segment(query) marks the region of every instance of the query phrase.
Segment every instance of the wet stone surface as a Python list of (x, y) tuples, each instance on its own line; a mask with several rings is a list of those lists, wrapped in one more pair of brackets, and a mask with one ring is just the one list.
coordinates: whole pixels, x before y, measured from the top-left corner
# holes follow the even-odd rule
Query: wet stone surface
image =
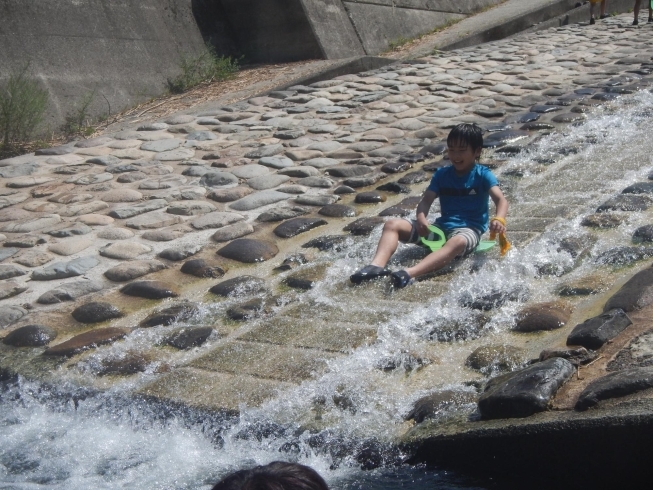
[(276, 256), (279, 251), (278, 247), (272, 242), (242, 238), (235, 240), (218, 250), (218, 254), (223, 257), (246, 263), (252, 263), (266, 261)]
[(597, 349), (603, 346), (607, 342), (614, 338), (632, 323), (624, 311), (620, 309), (611, 309), (605, 313), (596, 317), (589, 319), (575, 327), (567, 339), (567, 345), (574, 346), (582, 346), (591, 349)]
[(166, 298), (177, 297), (179, 294), (174, 286), (160, 281), (135, 281), (121, 288), (120, 291), (124, 294), (130, 296), (134, 296), (149, 299), (162, 299)]
[(39, 347), (47, 345), (56, 338), (57, 334), (55, 330), (46, 326), (40, 325), (26, 325), (13, 331), (2, 340), (4, 344), (16, 347)]
[[(634, 274), (625, 265), (640, 267), (653, 255), (648, 228), (652, 187), (642, 166), (618, 160), (583, 177), (591, 147), (611, 135), (589, 131), (583, 122), (632, 110), (630, 103), (649, 89), (650, 56), (643, 54), (651, 29), (623, 27), (624, 18), (609, 18), (591, 27), (571, 25), (417, 59), (236, 102), (228, 107), (195, 107), (187, 114), (141, 121), (126, 130), (3, 162), (0, 167), (0, 262), (0, 327), (6, 332), (62, 315), (70, 323), (56, 326), (61, 338), (70, 339), (71, 311), (99, 298), (122, 308), (130, 317), (115, 322), (133, 327), (146, 317), (150, 334), (159, 339), (142, 354), (120, 344), (100, 349), (91, 369), (78, 371), (84, 383), (102, 374), (106, 384), (144, 370), (155, 379), (143, 392), (181, 404), (206, 403), (209, 409), (239, 411), (239, 404), (256, 406), (292, 384), (319, 377), (329, 360), (376, 340), (380, 351), (388, 347), (376, 332), (397, 318), (358, 309), (348, 303), (357, 293), (380, 310), (412, 311), (427, 298), (436, 308), (446, 291), (446, 314), (420, 323), (415, 345), (429, 352), (382, 352), (372, 375), (391, 376), (398, 393), (419, 388), (433, 394), (416, 403), (412, 418), (418, 422), (470, 404), (477, 396), (474, 391), (441, 390), (441, 373), (432, 351), (453, 352), (454, 371), (478, 377), (521, 367), (529, 357), (536, 357), (546, 340), (572, 331), (567, 309), (543, 306), (549, 293), (563, 295), (570, 304), (596, 301), (614, 282), (582, 274), (588, 269), (612, 277)], [(448, 164), (445, 140), (450, 128), (471, 120), (483, 125), (486, 148), (483, 162), (495, 172), (511, 202), (508, 235), (515, 249), (503, 260), (492, 254), (458, 261), (452, 269), (414, 284), (412, 291), (391, 291), (385, 280), (352, 291), (346, 277), (369, 258), (386, 216), (412, 216), (433, 171)], [(637, 312), (651, 303), (647, 272), (609, 299), (607, 306)], [(542, 395), (525, 380), (526, 390), (501, 408), (503, 417), (540, 411), (552, 389)], [(575, 346), (543, 350), (540, 366), (563, 361), (583, 365), (597, 358), (587, 349)], [(362, 406), (354, 388), (339, 386), (319, 407), (358, 413)], [(197, 326), (170, 302), (149, 302), (174, 294), (209, 304), (198, 317), (212, 324)], [(60, 355), (68, 356), (120, 338), (123, 333), (95, 329), (96, 335), (59, 348)], [(644, 339), (620, 358), (619, 369), (644, 366)], [(539, 277), (531, 290), (497, 272), (509, 266), (521, 276), (521, 266)], [(320, 304), (292, 314), (292, 303), (308, 303), (315, 294), (325, 295), (332, 310)], [(349, 451), (371, 466), (379, 445), (370, 444), (366, 452)], [(605, 321), (598, 321), (586, 342), (602, 342)], [(323, 237), (293, 239), (325, 221)], [(405, 253), (391, 267), (407, 267), (420, 254)], [(588, 241), (568, 232), (580, 216)], [(482, 396), (502, 400), (505, 393), (497, 384)], [(332, 277), (326, 263), (342, 268), (342, 277)], [(476, 354), (472, 372), (464, 363), (471, 353)], [(335, 310), (346, 304), (347, 322)], [(224, 276), (231, 279), (204, 293)], [(497, 404), (482, 414), (493, 418)], [(562, 363), (551, 381), (567, 370)], [(217, 347), (210, 343), (227, 332)], [(278, 256), (274, 264), (256, 264)]]
[(575, 406), (576, 410), (586, 410), (598, 404), (600, 401), (617, 397), (621, 397), (647, 389), (653, 388), (653, 367), (643, 367), (641, 368), (634, 368), (616, 372), (610, 373), (605, 376), (594, 381), (581, 393)]
[(81, 323), (98, 323), (113, 319), (122, 317), (123, 313), (115, 306), (104, 302), (91, 302), (76, 308), (71, 314), (75, 320)]
[(70, 357), (89, 349), (96, 348), (99, 346), (112, 343), (125, 337), (127, 332), (121, 328), (108, 327), (93, 330), (76, 336), (64, 342), (49, 348), (42, 354), (48, 356)]
[(478, 406), (482, 418), (486, 419), (524, 417), (546, 410), (551, 399), (562, 385), (575, 373), (575, 369), (569, 361), (561, 358), (555, 358), (539, 362), (521, 370), (494, 378), (487, 385), (484, 392), (479, 399)]
[(281, 238), (290, 238), (318, 227), (328, 224), (326, 220), (317, 218), (295, 218), (284, 222), (276, 227), (274, 230), (274, 234)]

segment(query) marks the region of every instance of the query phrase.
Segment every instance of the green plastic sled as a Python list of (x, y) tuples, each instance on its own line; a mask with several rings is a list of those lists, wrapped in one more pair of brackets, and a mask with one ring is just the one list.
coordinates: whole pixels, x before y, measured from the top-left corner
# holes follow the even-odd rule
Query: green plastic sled
[[(442, 248), (446, 242), (446, 238), (443, 231), (436, 227), (429, 224), (429, 230), (433, 235), (434, 240), (429, 240), (425, 237), (421, 237), (420, 241), (421, 245), (427, 248), (432, 252), (433, 252)], [(476, 253), (488, 251), (496, 246), (496, 241), (482, 240), (475, 250)]]

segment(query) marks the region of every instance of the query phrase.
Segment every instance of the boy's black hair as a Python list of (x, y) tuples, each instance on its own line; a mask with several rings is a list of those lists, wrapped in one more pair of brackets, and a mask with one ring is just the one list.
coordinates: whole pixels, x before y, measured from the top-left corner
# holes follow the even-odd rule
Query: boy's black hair
[(473, 151), (483, 147), (483, 130), (478, 125), (471, 123), (463, 123), (454, 127), (450, 132), (447, 138), (447, 144), (451, 146), (457, 143), (462, 143), (471, 147)]
[(249, 470), (241, 470), (231, 474), (216, 484), (212, 490), (329, 490), (327, 484), (317, 472), (310, 467), (294, 463), (276, 461), (264, 466), (258, 466)]

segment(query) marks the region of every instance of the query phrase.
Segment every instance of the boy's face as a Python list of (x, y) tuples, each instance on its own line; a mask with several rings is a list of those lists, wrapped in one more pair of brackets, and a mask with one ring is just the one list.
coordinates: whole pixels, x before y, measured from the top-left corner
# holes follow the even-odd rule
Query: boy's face
[(455, 170), (456, 174), (463, 175), (470, 171), (479, 157), (482, 149), (473, 150), (472, 147), (462, 142), (456, 142), (448, 146), (448, 156)]

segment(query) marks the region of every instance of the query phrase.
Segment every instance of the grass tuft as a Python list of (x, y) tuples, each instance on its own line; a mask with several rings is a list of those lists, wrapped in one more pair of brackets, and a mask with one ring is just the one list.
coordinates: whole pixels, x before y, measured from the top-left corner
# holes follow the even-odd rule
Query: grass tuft
[(0, 86), (0, 150), (2, 154), (12, 153), (17, 148), (29, 141), (36, 129), (43, 120), (49, 97), (47, 91), (41, 88), (38, 82), (29, 76), (29, 62), (20, 69), (11, 74), (8, 80)]
[(203, 83), (207, 83), (229, 79), (239, 70), (239, 62), (229, 57), (219, 56), (212, 46), (207, 46), (206, 50), (197, 56), (182, 55), (180, 61), (180, 75), (167, 81), (169, 93), (176, 94), (185, 92)]

